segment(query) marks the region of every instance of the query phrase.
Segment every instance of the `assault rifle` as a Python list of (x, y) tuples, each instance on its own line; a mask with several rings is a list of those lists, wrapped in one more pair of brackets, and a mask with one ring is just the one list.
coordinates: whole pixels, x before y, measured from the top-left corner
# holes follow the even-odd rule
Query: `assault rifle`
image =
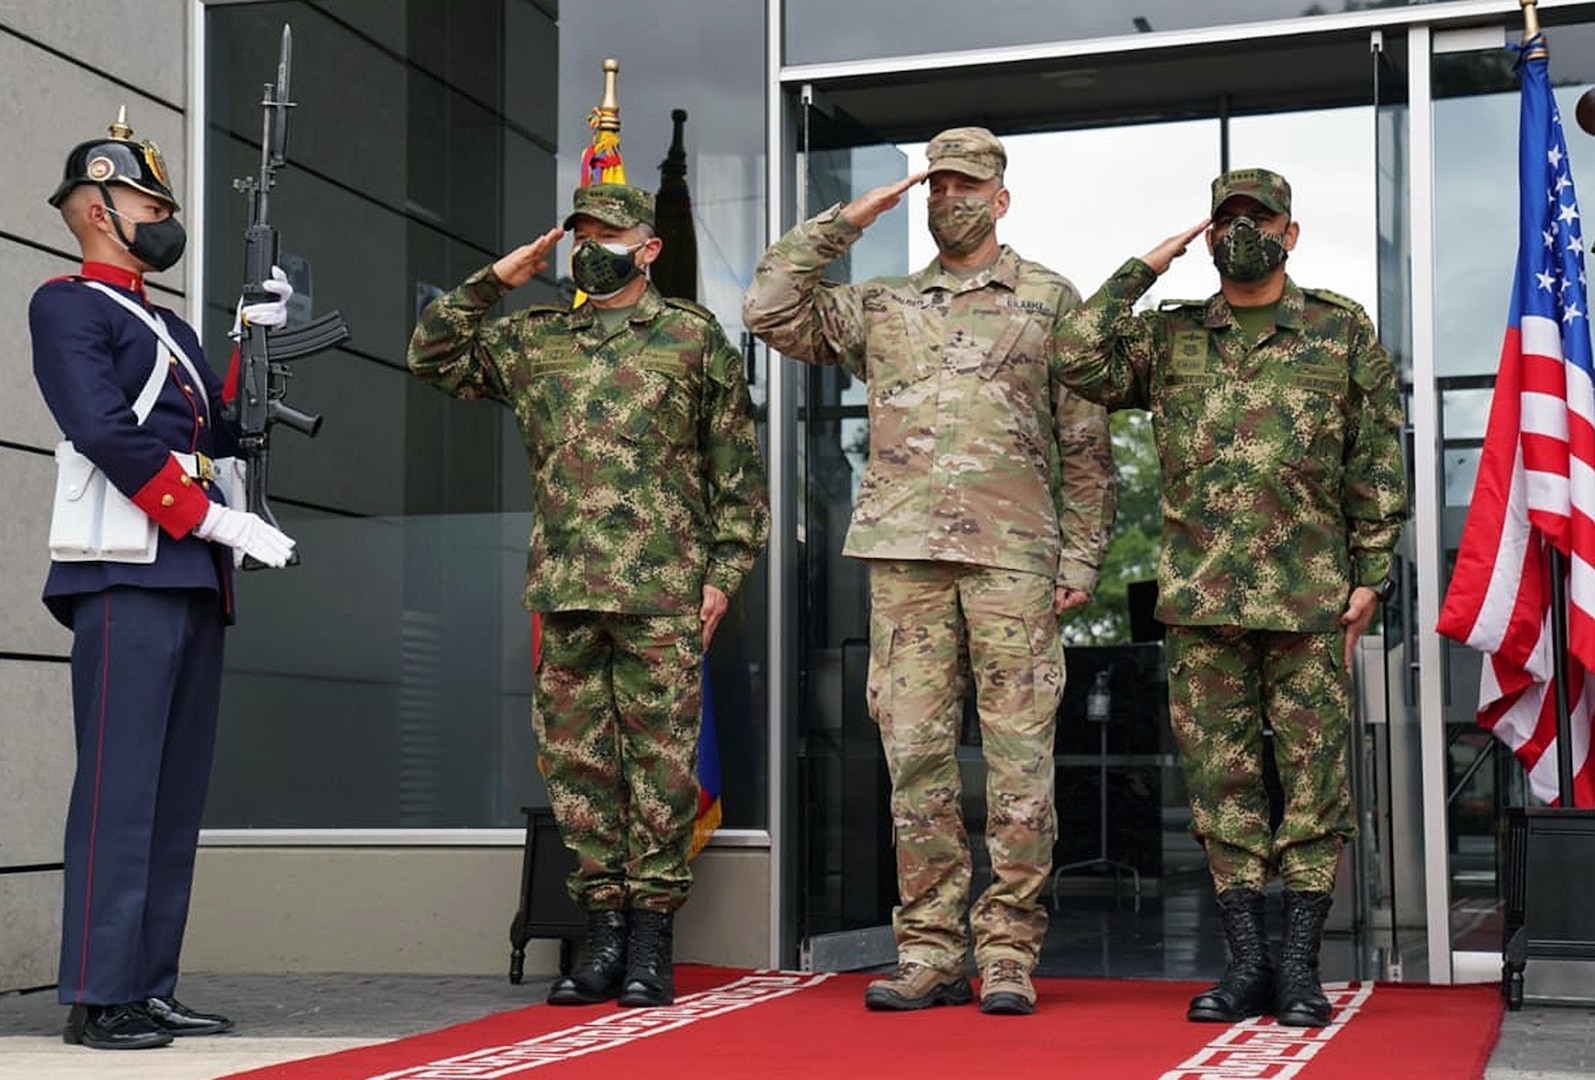
[[(240, 326), (238, 394), (227, 415), (238, 423), (240, 455), (246, 462), (247, 509), (275, 527), (277, 521), (267, 501), (271, 429), (280, 422), (312, 438), (319, 432), (323, 417), (300, 411), (284, 402), (287, 379), (291, 377), (287, 362), (331, 348), (350, 338), (350, 332), (339, 311), (333, 311), (301, 327), (270, 329), (245, 323)], [(279, 258), (279, 233), (268, 221), (269, 194), (286, 159), (288, 111), (294, 104), (289, 98), (292, 43), (290, 26), (283, 25), (276, 86), (265, 83), (262, 104), (264, 116), (259, 175), (234, 180), (234, 188), (247, 196), (248, 224), (245, 233), (245, 280), (241, 298), (245, 305), (275, 300), (274, 294), (263, 288)], [(242, 567), (252, 570), (264, 565), (247, 557)], [(296, 551), (289, 560), (291, 565), (300, 561)]]

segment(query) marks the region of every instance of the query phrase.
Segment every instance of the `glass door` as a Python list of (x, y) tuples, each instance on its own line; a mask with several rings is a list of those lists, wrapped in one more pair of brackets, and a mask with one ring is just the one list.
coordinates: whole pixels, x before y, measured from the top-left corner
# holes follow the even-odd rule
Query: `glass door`
[[(1216, 88), (1203, 107), (1177, 79), (1163, 85), (1166, 115), (1139, 99), (1108, 125), (1101, 100), (1076, 116), (1066, 104), (1043, 125), (1033, 116), (1005, 139), (1013, 204), (998, 233), (1024, 256), (1061, 271), (1088, 295), (1125, 259), (1206, 213), (1209, 181), (1224, 167), (1267, 166), (1292, 180), (1303, 239), (1290, 265), (1297, 282), (1349, 294), (1377, 315), (1380, 331), (1410, 389), (1406, 80), (1395, 49), (1363, 32), (1281, 49), (1278, 58), (1319, 72), (1312, 91), (1295, 98), (1281, 85), (1256, 99)], [(1069, 680), (1057, 735), (1059, 842), (1044, 899), (1051, 913), (1039, 971), (1047, 975), (1208, 979), (1224, 970), (1224, 948), (1203, 853), (1189, 836), (1189, 810), (1166, 716), (1160, 643), (1135, 628), (1136, 592), (1151, 575), (1159, 522), (1155, 457), (1144, 413), (1114, 417), (1115, 454), (1121, 473), (1120, 522), (1093, 608), (1066, 625)], [(796, 771), (801, 890), (797, 937), (810, 967), (842, 969), (892, 961), (889, 922), (895, 891), (886, 772), (864, 700), (869, 599), (864, 565), (839, 555), (868, 448), (865, 388), (839, 369), (804, 368), (797, 373), (798, 538)], [(1422, 865), (1412, 604), (1398, 601), (1362, 649), (1351, 754), (1361, 836), (1348, 852), (1324, 959), (1328, 979), (1401, 977), (1404, 948), (1423, 945)], [(801, 87), (798, 123), (800, 219), (905, 174), (949, 112), (1001, 71), (931, 86), (927, 103), (873, 84)], [(827, 273), (835, 281), (858, 281), (921, 266), (935, 254), (924, 229), (923, 190), (915, 188)], [(966, 723), (959, 757), (974, 867), (972, 895), (985, 886), (983, 766), (976, 723)], [(1208, 296), (1218, 283), (1206, 250), (1195, 245), (1143, 300)], [(1088, 689), (1107, 670), (1113, 721), (1105, 729), (1088, 722)], [(1138, 88), (1168, 76), (1156, 63), (1127, 61)], [(1240, 46), (1213, 46), (1214, 63)], [(898, 134), (895, 145), (871, 126)]]
[[(796, 407), (798, 562), (797, 645), (800, 675), (795, 725), (800, 879), (799, 936), (802, 965), (811, 970), (849, 969), (891, 963), (896, 955), (889, 922), (897, 896), (889, 807), (889, 782), (879, 739), (864, 702), (868, 657), (868, 582), (864, 563), (840, 555), (855, 496), (868, 458), (867, 400), (864, 386), (841, 367), (803, 367), (799, 374)], [(907, 175), (907, 156), (807, 85), (800, 97), (800, 220)], [(908, 271), (907, 212), (899, 207), (878, 219), (856, 244), (826, 270), (826, 279), (846, 283)]]

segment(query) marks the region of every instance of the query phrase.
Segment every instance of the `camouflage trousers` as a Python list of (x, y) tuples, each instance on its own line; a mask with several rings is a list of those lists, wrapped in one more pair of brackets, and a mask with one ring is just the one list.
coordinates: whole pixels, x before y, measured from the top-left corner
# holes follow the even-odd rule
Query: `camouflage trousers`
[(670, 912), (684, 904), (693, 877), (685, 859), (697, 810), (699, 787), (695, 772), (701, 701), (701, 633), (696, 611), (688, 615), (633, 615), (582, 611), (546, 614), (534, 691), (533, 722), (550, 801), (565, 845), (577, 854), (579, 864), (567, 883), (572, 898), (586, 910), (650, 909)]
[[(1192, 832), (1205, 848), (1216, 891), (1237, 887), (1261, 889), (1276, 872), (1291, 890), (1332, 892), (1341, 847), (1355, 835), (1346, 759), (1351, 683), (1343, 665), (1341, 632), (1307, 633), (1261, 631), (1225, 626), (1169, 626), (1166, 640), (1171, 724), (1179, 748), (1193, 817)], [(1273, 727), (1275, 759), (1284, 795), (1283, 818), (1276, 832), (1270, 829), (1269, 803), (1263, 780), (1263, 719)]]
[(1033, 968), (1048, 924), (1039, 896), (1050, 869), (1056, 832), (1053, 749), (1056, 713), (1062, 695), (1064, 672), (1059, 623), (1051, 608), (1053, 583), (1042, 576), (953, 563), (874, 560), (870, 561), (871, 614), (868, 704), (879, 731), (892, 784), (891, 805), (900, 899), (892, 920), (900, 957), (947, 971), (961, 970), (967, 949), (964, 917), (971, 877), (971, 856), (961, 808), (961, 783), (957, 756), (968, 678), (975, 679), (986, 767), (986, 835), (993, 881), (968, 912), (978, 965), (1009, 958)]

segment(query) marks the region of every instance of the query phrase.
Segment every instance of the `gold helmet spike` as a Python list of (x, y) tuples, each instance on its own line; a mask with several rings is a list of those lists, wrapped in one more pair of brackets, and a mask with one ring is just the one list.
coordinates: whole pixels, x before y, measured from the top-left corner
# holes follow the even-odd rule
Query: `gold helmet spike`
[(126, 122), (126, 107), (124, 103), (119, 108), (117, 119), (108, 126), (109, 135), (115, 139), (130, 140), (134, 130)]

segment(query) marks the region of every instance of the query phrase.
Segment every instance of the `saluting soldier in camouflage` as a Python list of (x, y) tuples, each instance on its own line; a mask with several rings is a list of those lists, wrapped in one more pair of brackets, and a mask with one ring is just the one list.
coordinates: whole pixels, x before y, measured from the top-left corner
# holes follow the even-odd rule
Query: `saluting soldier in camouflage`
[[(733, 594), (763, 548), (769, 530), (765, 477), (740, 359), (711, 313), (689, 302), (660, 296), (643, 271), (659, 255), (651, 193), (625, 185), (599, 184), (577, 189), (573, 213), (558, 227), (479, 271), (427, 308), (410, 342), (410, 370), (456, 397), (497, 399), (515, 410), (533, 479), (534, 517), (523, 602), (544, 619), (534, 697), (534, 723), (552, 805), (565, 843), (580, 857), (568, 888), (590, 917), (587, 955), (575, 972), (554, 982), (548, 1000), (563, 1005), (619, 998), (622, 1005), (656, 1005), (670, 1002), (672, 913), (685, 901), (692, 878), (686, 860), (698, 799), (695, 763), (701, 708), (701, 657)], [(552, 250), (567, 229), (574, 231), (573, 277), (591, 300), (579, 308), (535, 305), (504, 318), (486, 320), (487, 309), (545, 267)]]
[[(1158, 615), (1167, 625), (1171, 721), (1180, 746), (1197, 836), (1205, 847), (1232, 956), (1223, 981), (1191, 1001), (1190, 1019), (1228, 1022), (1272, 1010), (1285, 1025), (1318, 1026), (1330, 1017), (1317, 977), (1317, 956), (1341, 847), (1355, 832), (1345, 764), (1352, 650), (1390, 589), (1393, 553), (1407, 511), (1400, 440), (1402, 412), (1393, 368), (1369, 318), (1356, 303), (1328, 291), (1301, 288), (1285, 274), (1284, 260), (1299, 238), (1285, 178), (1266, 169), (1224, 173), (1212, 183), (1212, 218), (1126, 263), (1064, 323), (1065, 382), (1108, 408), (1149, 408), (1161, 462), (1163, 518)], [(1220, 291), (1204, 302), (1171, 302), (1154, 312), (1134, 315), (1133, 304), (1204, 229), (1220, 278)], [(1283, 878), (1286, 927), (1277, 981), (1264, 927), (1264, 885), (1276, 872)], [(1271, 831), (1262, 769), (1264, 720), (1271, 725), (1285, 798), (1283, 822)]]
[[(1066, 392), (1049, 373), (1056, 321), (1080, 299), (1068, 280), (998, 244), (994, 224), (1008, 209), (1003, 147), (985, 128), (943, 131), (927, 147), (929, 170), (826, 211), (785, 236), (764, 256), (744, 301), (744, 322), (774, 348), (806, 363), (842, 365), (869, 385), (870, 454), (843, 553), (870, 561), (871, 611), (868, 699), (890, 770), (900, 903), (893, 915), (900, 962), (896, 975), (868, 986), (865, 1001), (871, 1008), (902, 1009), (969, 1002), (973, 992), (963, 972), (971, 859), (961, 811), (957, 748), (968, 678), (976, 680), (987, 769), (987, 834), (993, 882), (969, 912), (985, 1012), (1031, 1013), (1036, 997), (1030, 978), (1048, 921), (1038, 896), (1050, 868), (1055, 835), (1053, 735), (1065, 675), (1057, 613), (1090, 599), (1116, 510), (1106, 412)], [(929, 224), (940, 256), (919, 273), (848, 286), (821, 281), (821, 273), (912, 185), (929, 177)]]

